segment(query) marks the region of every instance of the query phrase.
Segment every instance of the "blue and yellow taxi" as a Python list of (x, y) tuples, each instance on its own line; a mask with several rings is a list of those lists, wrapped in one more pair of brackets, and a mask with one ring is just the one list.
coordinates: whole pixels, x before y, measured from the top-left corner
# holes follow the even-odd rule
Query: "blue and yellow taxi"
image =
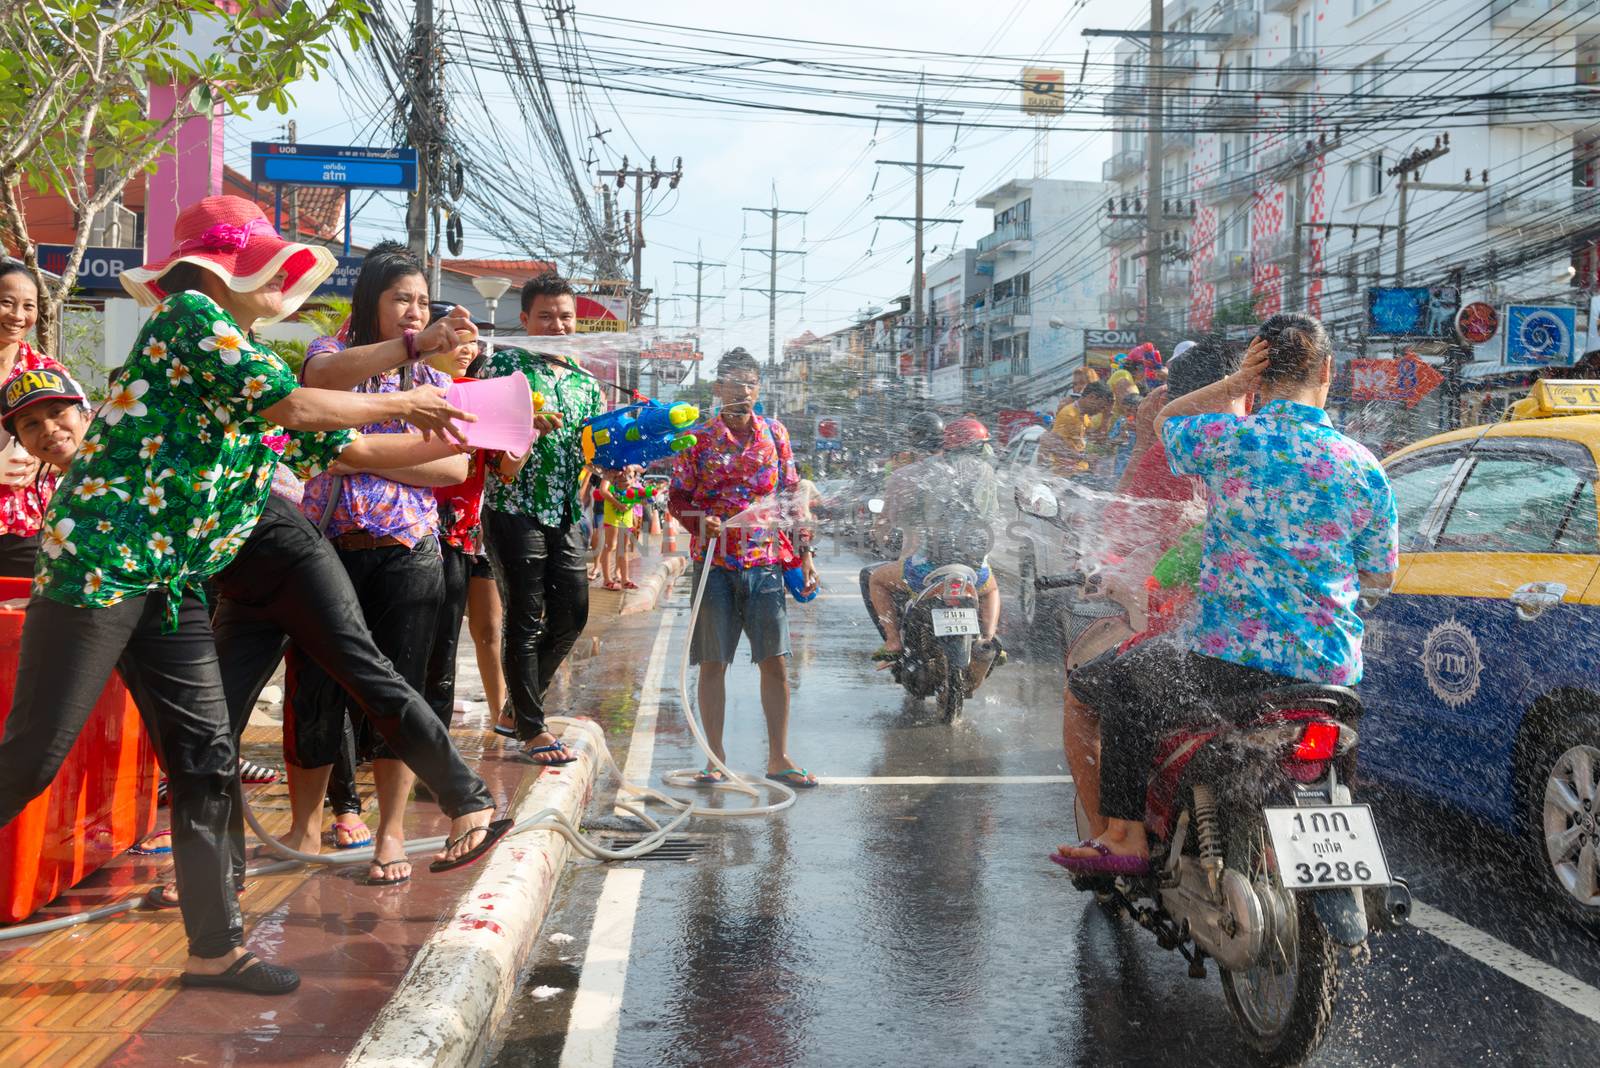
[(1600, 513), (1595, 487), (1600, 470), (1600, 381), (1542, 382), (1516, 405), (1507, 421), (1446, 432), (1403, 448), (1383, 461), (1396, 495), (1402, 551), (1393, 591), (1369, 613), (1365, 650), (1361, 760), (1365, 771), (1483, 820), (1522, 841), (1544, 887), (1563, 910), (1586, 924), (1600, 926)]

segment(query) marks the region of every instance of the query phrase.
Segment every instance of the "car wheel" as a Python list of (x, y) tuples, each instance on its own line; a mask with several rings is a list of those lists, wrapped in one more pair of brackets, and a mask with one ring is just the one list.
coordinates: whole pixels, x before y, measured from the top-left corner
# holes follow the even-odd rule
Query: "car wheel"
[(1575, 712), (1550, 725), (1538, 740), (1528, 748), (1523, 783), (1526, 834), (1530, 859), (1548, 896), (1564, 914), (1594, 930), (1600, 931), (1600, 715), (1590, 712)]

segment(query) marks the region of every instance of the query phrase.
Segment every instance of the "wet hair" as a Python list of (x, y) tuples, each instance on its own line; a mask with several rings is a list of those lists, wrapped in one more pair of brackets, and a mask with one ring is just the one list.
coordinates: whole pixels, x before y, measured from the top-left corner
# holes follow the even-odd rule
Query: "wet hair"
[(716, 377), (721, 378), (731, 371), (749, 371), (759, 380), (761, 376), (761, 368), (759, 362), (747, 351), (741, 347), (736, 347), (723, 355), (718, 362), (716, 372)]
[(379, 302), (382, 294), (402, 278), (414, 275), (426, 276), (423, 263), (410, 248), (396, 241), (383, 241), (372, 248), (364, 259), (357, 276), (352, 295), (348, 344), (352, 347), (375, 344), (383, 340), (378, 331)]
[(1323, 366), (1333, 355), (1332, 341), (1320, 320), (1301, 314), (1278, 314), (1270, 317), (1262, 324), (1257, 334), (1269, 344), (1268, 365), (1262, 376), (1262, 383), (1267, 387), (1298, 386), (1306, 385), (1319, 375)]
[(568, 281), (555, 272), (549, 271), (524, 281), (520, 291), (520, 308), (524, 314), (530, 310), (535, 299), (542, 297), (576, 296), (576, 291)]
[(1167, 384), (1169, 401), (1214, 384), (1238, 368), (1242, 349), (1238, 343), (1228, 341), (1217, 333), (1209, 333), (1196, 339), (1193, 345), (1170, 361)]
[(37, 282), (32, 272), (21, 262), (6, 260), (0, 260), (0, 280), (15, 274), (20, 274), (33, 283), (37, 294), (38, 287)]
[(1106, 383), (1096, 380), (1086, 384), (1080, 395), (1080, 399), (1098, 397), (1108, 402), (1114, 399), (1110, 388)]

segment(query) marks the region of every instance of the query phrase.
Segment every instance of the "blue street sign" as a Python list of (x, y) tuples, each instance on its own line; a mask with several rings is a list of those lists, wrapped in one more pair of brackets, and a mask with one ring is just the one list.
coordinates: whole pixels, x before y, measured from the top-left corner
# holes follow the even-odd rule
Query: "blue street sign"
[[(142, 249), (132, 248), (91, 247), (86, 248), (74, 285), (85, 290), (107, 290), (121, 293), (120, 275), (124, 269), (140, 266), (144, 258)], [(37, 247), (40, 266), (45, 270), (59, 275), (66, 264), (70, 249), (68, 245), (42, 244)]]
[(364, 259), (360, 256), (339, 256), (337, 269), (313, 292), (313, 296), (353, 296), (356, 278)]
[(1572, 366), (1577, 354), (1576, 308), (1568, 306), (1537, 306), (1509, 305), (1505, 311), (1505, 364), (1525, 365)]
[(413, 191), (417, 188), (417, 156), (416, 149), (253, 142), (251, 146), (252, 179), (255, 183), (366, 188)]

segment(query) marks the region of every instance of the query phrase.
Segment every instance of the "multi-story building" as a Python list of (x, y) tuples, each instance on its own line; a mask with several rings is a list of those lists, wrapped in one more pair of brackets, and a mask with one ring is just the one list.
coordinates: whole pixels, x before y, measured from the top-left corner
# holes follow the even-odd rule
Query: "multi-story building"
[[(1115, 86), (1104, 101), (1117, 129), (1104, 176), (1117, 187), (1102, 225), (1111, 263), (1103, 280), (1105, 325), (1164, 324), (1175, 330), (1208, 328), (1217, 320), (1239, 322), (1287, 309), (1305, 309), (1353, 332), (1363, 320), (1367, 286), (1459, 284), (1466, 299), (1574, 302), (1573, 287), (1600, 289), (1600, 190), (1595, 189), (1600, 107), (1600, 4), (1581, 0), (1171, 0), (1164, 11), (1168, 30), (1206, 32), (1203, 42), (1167, 37), (1162, 68), (1153, 72), (1138, 45), (1123, 46)], [(1136, 209), (1148, 195), (1145, 161), (1148, 89), (1161, 85), (1165, 120), (1160, 196), (1172, 209), (1163, 242), (1177, 254), (1164, 256), (1158, 307), (1150, 307), (1144, 288), (1145, 225)], [(1450, 150), (1412, 174), (1405, 190), (1390, 169), (1412, 151), (1433, 146)]]
[(925, 357), (923, 395), (938, 407), (960, 407), (964, 394), (964, 373), (969, 352), (975, 349), (974, 312), (985, 289), (988, 276), (979, 274), (978, 252), (965, 248), (925, 271), (925, 303), (927, 322)]
[(993, 231), (977, 243), (975, 268), (983, 280), (974, 302), (966, 344), (967, 360), (966, 385), (992, 400), (1003, 397), (1015, 381), (1055, 378), (1083, 361), (1083, 330), (1101, 325), (1098, 295), (1102, 285), (1098, 268), (1106, 256), (1093, 221), (1113, 187), (1107, 183), (1045, 179), (1014, 179), (976, 199), (977, 206), (994, 210)]

